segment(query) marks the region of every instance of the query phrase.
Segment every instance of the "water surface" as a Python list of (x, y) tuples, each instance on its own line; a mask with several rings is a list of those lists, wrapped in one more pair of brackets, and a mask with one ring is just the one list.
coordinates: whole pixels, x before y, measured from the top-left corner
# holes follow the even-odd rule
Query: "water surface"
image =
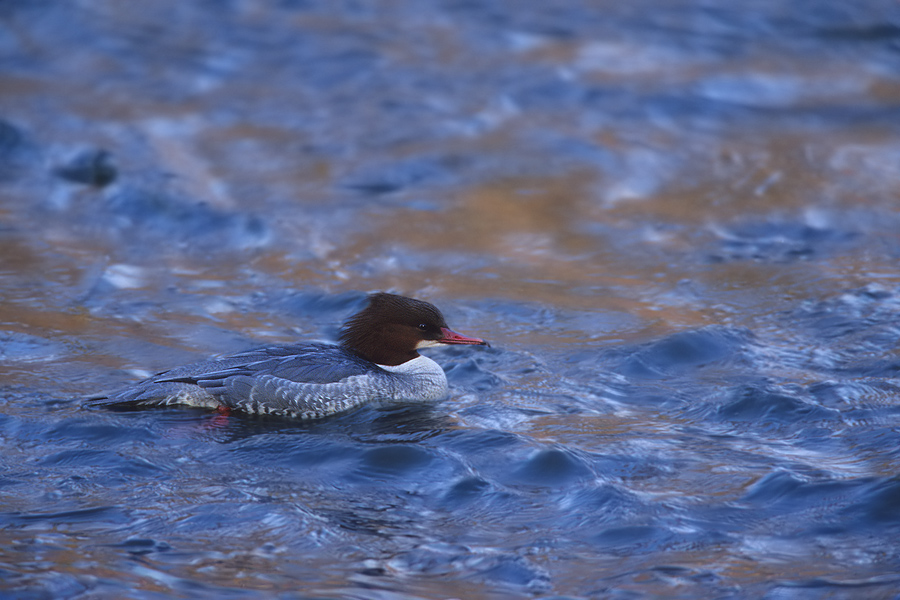
[[(894, 2), (588, 2), (242, 2), (69, 3), (7, 2), (0, 10), (0, 588), (11, 598), (729, 598), (894, 598), (900, 589), (900, 377), (900, 204), (900, 7)], [(83, 408), (82, 398), (193, 360), (301, 338), (334, 340), (340, 323), (375, 289), (403, 293), (437, 303), (454, 329), (491, 340), (492, 347), (430, 350), (449, 375), (451, 397), (431, 406), (371, 407), (313, 424), (182, 409), (115, 412)]]

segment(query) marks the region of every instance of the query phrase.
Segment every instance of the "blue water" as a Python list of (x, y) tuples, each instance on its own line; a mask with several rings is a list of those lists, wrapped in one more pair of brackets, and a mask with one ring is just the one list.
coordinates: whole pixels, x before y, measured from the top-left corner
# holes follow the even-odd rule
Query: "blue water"
[[(625, 5), (602, 2), (348, 2), (85, 4), (8, 2), (0, 11), (0, 591), (1, 598), (343, 598), (385, 600), (469, 598), (900, 598), (900, 211), (897, 205), (900, 8), (894, 1), (709, 4), (647, 1)], [(339, 326), (375, 289), (403, 293), (436, 303), (456, 331), (488, 339), (492, 346), (427, 350), (449, 375), (450, 397), (434, 404), (372, 407), (313, 423), (182, 408), (115, 411), (86, 407), (82, 399), (179, 365), (264, 344), (335, 338)]]

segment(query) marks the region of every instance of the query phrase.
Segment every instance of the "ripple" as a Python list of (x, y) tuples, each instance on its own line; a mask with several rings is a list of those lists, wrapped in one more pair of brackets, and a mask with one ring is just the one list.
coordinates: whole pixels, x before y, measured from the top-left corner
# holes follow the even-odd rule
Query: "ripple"
[(0, 513), (0, 521), (12, 525), (34, 526), (43, 525), (54, 527), (64, 524), (83, 524), (91, 528), (99, 527), (103, 524), (123, 524), (129, 522), (130, 518), (128, 514), (119, 508), (112, 506), (102, 506), (47, 513), (40, 512), (20, 513)]
[[(0, 596), (39, 598), (491, 598), (896, 596), (900, 445), (900, 279), (897, 33), (894, 0), (804, 2), (350, 2), (26, 2), (4, 2), (0, 91), (0, 289), (7, 291), (0, 313)], [(491, 349), (429, 349), (449, 375), (450, 398), (427, 406), (367, 407), (314, 424), (173, 408), (127, 412), (73, 409), (72, 395), (125, 377), (125, 369), (164, 367), (266, 341), (335, 336), (338, 324), (376, 288), (439, 300), (455, 328), (497, 341)]]
[(660, 552), (673, 538), (672, 533), (660, 527), (643, 525), (633, 525), (606, 529), (595, 537), (594, 541), (598, 548), (603, 551), (620, 554), (627, 553), (641, 553)]
[(717, 408), (716, 415), (720, 420), (762, 423), (768, 422), (785, 424), (823, 420), (833, 420), (838, 418), (837, 412), (813, 403), (798, 395), (790, 395), (777, 390), (771, 390), (755, 386), (741, 387), (730, 394), (730, 399)]
[(492, 488), (491, 484), (486, 480), (476, 476), (468, 476), (457, 481), (447, 490), (442, 499), (445, 506), (450, 510), (459, 510), (473, 502), (484, 497)]
[(381, 478), (385, 477), (394, 478), (402, 478), (411, 477), (428, 468), (436, 458), (428, 451), (417, 447), (408, 446), (388, 446), (376, 448), (368, 451), (361, 457), (360, 471), (365, 477)]
[(406, 575), (421, 574), (432, 576), (449, 575), (461, 571), (467, 573), (467, 579), (497, 583), (514, 588), (524, 588), (533, 593), (549, 590), (549, 578), (543, 570), (521, 557), (485, 549), (472, 549), (465, 547), (452, 547), (433, 545), (421, 547), (393, 558), (388, 563), (391, 569)]
[(798, 260), (807, 260), (815, 254), (836, 251), (850, 241), (858, 238), (860, 234), (852, 229), (846, 229), (848, 223), (846, 219), (833, 218), (826, 226), (819, 218), (813, 223), (786, 220), (748, 221), (736, 224), (726, 229), (718, 229), (717, 232), (722, 239), (722, 253), (714, 256), (715, 260), (751, 260), (778, 262), (786, 262)]
[(10, 331), (0, 331), (0, 362), (15, 362), (48, 361), (54, 360), (64, 353), (65, 348), (59, 343), (33, 335)]
[(874, 480), (862, 483), (857, 490), (855, 502), (841, 510), (842, 515), (855, 518), (856, 522), (859, 526), (876, 529), (884, 527), (895, 528), (900, 522), (900, 514), (897, 509), (900, 504), (900, 479), (895, 477)]
[(547, 449), (538, 451), (523, 464), (513, 471), (510, 481), (526, 485), (558, 488), (573, 484), (578, 481), (592, 478), (590, 468), (568, 451), (563, 449)]
[(712, 326), (700, 330), (680, 332), (648, 345), (634, 352), (624, 359), (621, 369), (622, 374), (635, 378), (657, 378), (671, 376), (706, 367), (712, 364), (742, 360), (742, 352), (748, 345), (752, 338), (748, 331)]

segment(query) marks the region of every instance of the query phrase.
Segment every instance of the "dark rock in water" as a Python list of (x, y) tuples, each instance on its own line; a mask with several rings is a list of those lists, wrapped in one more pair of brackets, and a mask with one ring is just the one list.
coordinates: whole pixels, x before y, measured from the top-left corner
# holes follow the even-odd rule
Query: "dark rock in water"
[(0, 120), (0, 156), (7, 154), (21, 144), (23, 136), (18, 129), (6, 121)]
[(343, 183), (343, 187), (369, 196), (381, 196), (404, 190), (415, 185), (434, 183), (450, 179), (450, 174), (458, 161), (452, 158), (440, 158), (425, 157), (418, 159), (404, 161), (388, 165), (379, 165), (375, 170), (365, 170), (353, 174)]
[(0, 181), (9, 181), (15, 178), (25, 166), (22, 154), (27, 146), (25, 135), (16, 127), (6, 121), (0, 119)]
[(108, 185), (116, 179), (118, 171), (113, 163), (111, 155), (108, 151), (100, 149), (89, 149), (79, 153), (66, 164), (56, 168), (55, 174), (64, 179), (72, 182), (101, 187)]

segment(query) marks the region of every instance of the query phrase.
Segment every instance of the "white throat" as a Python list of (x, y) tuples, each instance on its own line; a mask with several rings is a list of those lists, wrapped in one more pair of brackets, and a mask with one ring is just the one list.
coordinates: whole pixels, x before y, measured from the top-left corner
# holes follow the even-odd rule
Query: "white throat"
[(421, 340), (416, 344), (415, 348), (418, 349), (433, 347), (444, 345), (440, 342), (435, 340)]

